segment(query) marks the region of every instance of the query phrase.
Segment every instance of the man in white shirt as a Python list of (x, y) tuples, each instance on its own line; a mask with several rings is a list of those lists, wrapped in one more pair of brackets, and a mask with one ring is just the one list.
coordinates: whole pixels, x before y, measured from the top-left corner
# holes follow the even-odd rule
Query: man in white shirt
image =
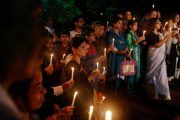
[(85, 22), (83, 17), (81, 16), (77, 16), (79, 17), (75, 18), (75, 29), (71, 31), (70, 32), (70, 39), (72, 39), (74, 37), (78, 36), (82, 34), (82, 31), (84, 27)]

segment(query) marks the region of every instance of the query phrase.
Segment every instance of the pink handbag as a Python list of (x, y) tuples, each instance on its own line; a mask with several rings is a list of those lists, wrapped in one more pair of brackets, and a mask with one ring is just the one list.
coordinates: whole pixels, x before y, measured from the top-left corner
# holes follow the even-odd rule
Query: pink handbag
[(120, 67), (120, 75), (123, 76), (131, 76), (136, 75), (136, 64), (137, 66), (136, 60), (128, 60), (124, 59), (121, 64)]

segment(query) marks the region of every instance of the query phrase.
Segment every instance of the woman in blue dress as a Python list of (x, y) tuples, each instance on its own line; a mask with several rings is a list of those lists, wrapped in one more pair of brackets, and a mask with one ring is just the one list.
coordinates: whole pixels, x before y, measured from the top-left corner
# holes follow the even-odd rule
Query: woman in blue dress
[[(124, 39), (124, 34), (122, 33), (123, 25), (123, 20), (120, 18), (116, 17), (113, 21), (113, 29), (107, 32), (106, 37), (106, 41), (108, 49), (107, 60), (107, 87), (113, 89), (113, 92), (117, 93), (119, 89), (120, 85), (121, 81), (122, 83), (122, 77), (118, 74), (120, 74), (120, 66), (123, 60), (123, 57), (126, 55), (127, 51), (126, 46), (127, 48), (127, 44)], [(118, 75), (120, 77), (114, 77)], [(113, 78), (115, 79), (112, 79)]]

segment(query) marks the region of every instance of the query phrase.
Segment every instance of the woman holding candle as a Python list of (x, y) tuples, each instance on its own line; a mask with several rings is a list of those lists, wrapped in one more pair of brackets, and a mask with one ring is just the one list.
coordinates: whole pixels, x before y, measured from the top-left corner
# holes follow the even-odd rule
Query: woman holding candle
[(154, 95), (154, 99), (159, 99), (159, 95), (164, 96), (165, 101), (166, 100), (170, 100), (171, 99), (170, 94), (168, 82), (166, 64), (165, 57), (166, 47), (165, 49), (165, 44), (172, 35), (172, 33), (168, 33), (164, 38), (158, 31), (161, 27), (161, 23), (159, 19), (155, 18), (153, 19), (150, 20), (151, 30), (147, 35), (146, 39), (148, 43), (147, 61), (147, 65), (146, 72), (147, 70), (146, 77), (147, 87), (150, 86), (152, 86), (154, 92), (156, 93), (151, 93)]
[(127, 79), (128, 83), (127, 86), (128, 84), (127, 89), (128, 93), (132, 93), (135, 89), (135, 83), (139, 82), (140, 80), (140, 68), (141, 64), (139, 63), (141, 63), (140, 58), (141, 51), (139, 43), (144, 40), (145, 40), (145, 36), (144, 35), (140, 37), (138, 37), (136, 33), (138, 26), (138, 25), (137, 21), (133, 20), (132, 20), (128, 22), (127, 31), (125, 35), (126, 41), (127, 39), (128, 48), (129, 52), (132, 48), (132, 53), (131, 55), (132, 59), (135, 59), (137, 63), (136, 74), (135, 76), (128, 76)]
[[(173, 30), (176, 34), (176, 36), (169, 38), (168, 42), (166, 44), (166, 58), (167, 68), (167, 72), (168, 80), (170, 81), (176, 78), (176, 73), (175, 75), (176, 71), (176, 64), (177, 60), (176, 57), (177, 59), (177, 54), (176, 49), (178, 42), (178, 35), (177, 37), (178, 33), (178, 29), (173, 29)], [(173, 24), (170, 24), (168, 23), (165, 28), (165, 30), (163, 34), (163, 35), (167, 35), (168, 33), (172, 31), (172, 28), (170, 31), (170, 27), (171, 29)]]
[(88, 118), (88, 112), (89, 104), (93, 102), (92, 100), (93, 96), (92, 85), (93, 87), (93, 79), (97, 78), (100, 76), (100, 72), (99, 69), (94, 70), (93, 72), (89, 73), (84, 66), (83, 62), (81, 61), (81, 57), (86, 56), (89, 46), (89, 45), (85, 40), (85, 39), (80, 37), (76, 37), (74, 38), (73, 38), (71, 42), (72, 42), (71, 47), (72, 45), (72, 55), (67, 61), (65, 64), (65, 66), (63, 74), (64, 80), (68, 80), (70, 79), (72, 75), (72, 69), (71, 71), (72, 66), (74, 68), (74, 72), (73, 77), (75, 82), (74, 85), (73, 89), (68, 93), (66, 94), (65, 99), (67, 99), (67, 104), (70, 104), (72, 101), (73, 96), (71, 95), (74, 95), (74, 91), (78, 91), (78, 93), (74, 106), (76, 106), (76, 110), (74, 114), (74, 117), (79, 119), (80, 120), (84, 120)]
[(105, 56), (103, 55), (98, 55), (98, 52), (94, 44), (92, 43), (96, 41), (96, 37), (94, 29), (90, 28), (91, 27), (86, 27), (83, 31), (83, 35), (84, 35), (86, 40), (89, 45), (89, 48), (87, 53), (85, 57), (83, 57), (83, 61), (85, 62), (85, 65), (88, 71), (91, 72), (97, 68), (97, 63), (98, 61), (99, 65), (104, 61), (105, 61)]
[[(107, 76), (109, 80), (112, 77), (118, 75), (116, 74), (120, 74), (120, 66), (124, 56), (126, 56), (127, 51), (126, 46), (127, 48), (127, 44), (125, 40), (124, 39), (124, 34), (122, 33), (123, 25), (123, 20), (120, 18), (116, 17), (113, 21), (113, 29), (107, 32), (106, 37), (106, 44), (108, 45), (107, 52)], [(115, 87), (113, 82), (112, 84), (110, 81), (108, 81), (107, 86), (108, 88), (113, 89), (115, 88), (115, 91), (118, 92), (119, 86), (123, 79), (119, 78), (113, 81), (115, 81)]]

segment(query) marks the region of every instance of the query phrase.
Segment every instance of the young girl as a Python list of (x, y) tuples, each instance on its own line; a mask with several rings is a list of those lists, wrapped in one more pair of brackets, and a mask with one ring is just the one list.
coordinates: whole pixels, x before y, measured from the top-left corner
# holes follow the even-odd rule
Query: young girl
[(138, 37), (136, 33), (138, 26), (138, 25), (137, 21), (133, 20), (132, 20), (128, 22), (128, 26), (126, 27), (128, 27), (127, 32), (125, 36), (126, 40), (127, 40), (128, 48), (129, 51), (133, 51), (131, 53), (132, 59), (136, 60), (137, 64), (137, 69), (136, 67), (137, 72), (135, 76), (131, 76), (127, 77), (128, 85), (128, 93), (132, 93), (134, 91), (135, 83), (140, 81), (140, 67), (141, 69), (140, 65), (141, 66), (140, 62), (141, 64), (140, 57), (141, 51), (139, 43), (144, 40), (145, 40), (145, 37), (144, 36)]

